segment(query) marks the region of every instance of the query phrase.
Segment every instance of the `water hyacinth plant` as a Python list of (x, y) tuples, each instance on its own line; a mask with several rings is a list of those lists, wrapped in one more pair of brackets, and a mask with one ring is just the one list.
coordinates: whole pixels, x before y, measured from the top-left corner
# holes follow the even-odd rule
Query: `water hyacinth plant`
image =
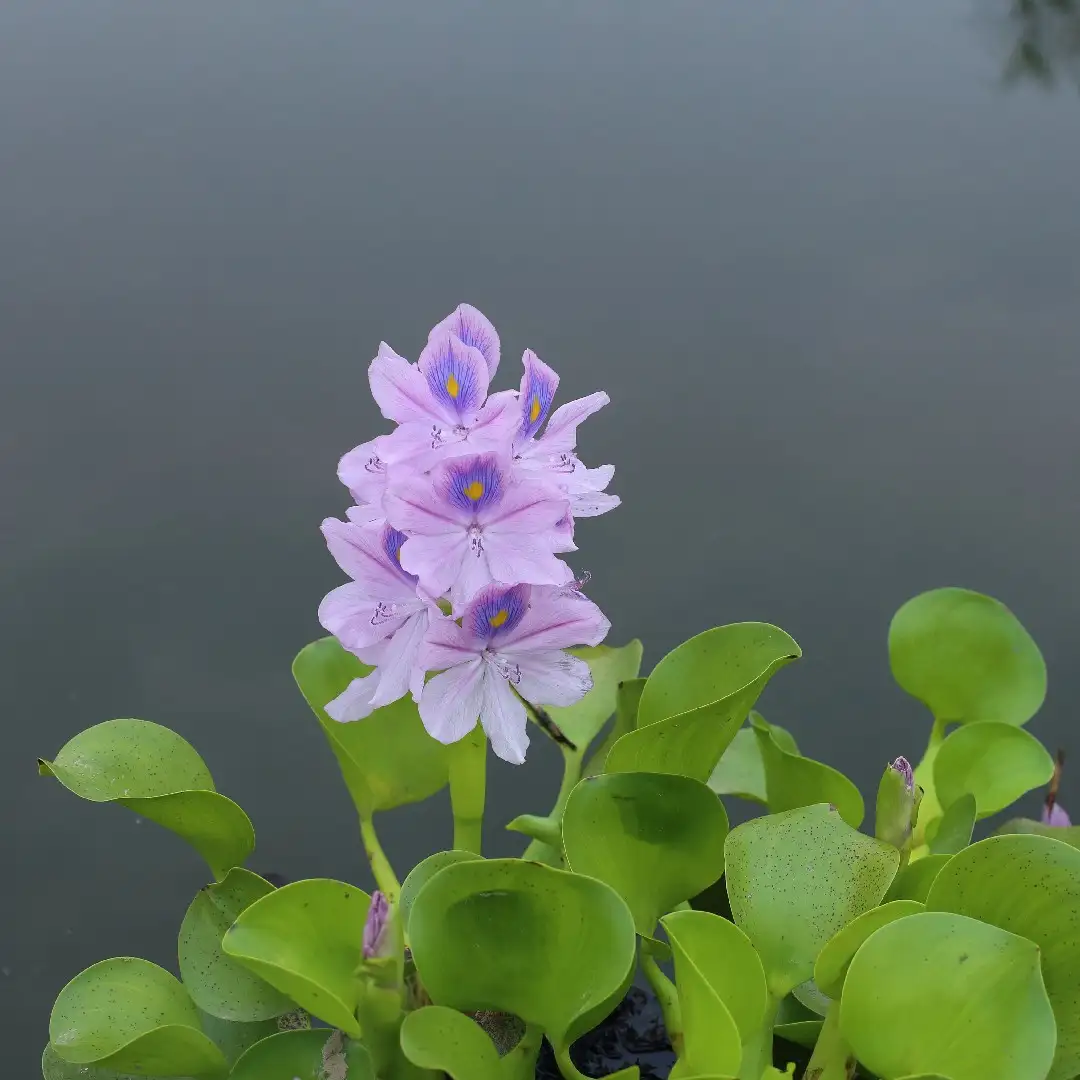
[[(767, 682), (802, 653), (789, 634), (764, 622), (719, 626), (682, 643), (642, 677), (642, 644), (603, 645), (610, 626), (568, 564), (578, 520), (614, 509), (611, 466), (588, 469), (575, 454), (577, 425), (608, 402), (601, 392), (553, 409), (559, 376), (528, 349), (519, 389), (488, 393), (500, 362), (500, 337), (480, 311), (463, 305), (435, 327), (415, 365), (382, 344), (368, 372), (373, 396), (394, 429), (344, 455), (338, 473), (354, 500), (344, 520), (326, 519), (321, 530), (347, 581), (322, 600), (320, 619), (330, 636), (306, 646), (293, 663), (296, 682), (319, 722), (354, 802), (377, 891), (326, 878), (276, 886), (245, 868), (255, 836), (244, 810), (219, 792), (196, 750), (170, 730), (142, 720), (108, 720), (77, 735), (39, 769), (90, 802), (120, 802), (190, 841), (214, 878), (193, 899), (179, 931), (177, 974), (134, 957), (104, 960), (76, 976), (56, 998), (42, 1067), (45, 1080), (188, 1077), (215, 1080), (525, 1080), (536, 1075), (544, 1043), (565, 1080), (582, 1078), (575, 1044), (619, 1007), (636, 976), (648, 983), (662, 1011), (676, 1079), (761, 1080), (794, 1075), (791, 1047), (806, 1047), (806, 1080), (1071, 1080), (1080, 1075), (1080, 840), (1057, 796), (1061, 767), (1023, 726), (1043, 703), (1047, 674), (1038, 648), (1016, 618), (998, 601), (964, 589), (938, 589), (911, 599), (894, 617), (887, 644), (895, 680), (931, 712), (926, 749), (915, 768), (902, 756), (885, 766), (868, 828), (862, 794), (841, 772), (802, 755), (792, 734), (754, 711)], [(508, 762), (525, 762), (530, 724), (560, 747), (565, 775), (551, 812), (522, 814), (506, 826), (529, 839), (520, 859), (482, 856), (487, 748)], [(449, 787), (454, 838), (399, 880), (375, 833), (376, 814), (425, 799)], [(1014, 818), (974, 843), (974, 829), (1031, 790), (1049, 785), (1042, 820)], [(724, 798), (758, 803), (761, 815), (730, 829)]]

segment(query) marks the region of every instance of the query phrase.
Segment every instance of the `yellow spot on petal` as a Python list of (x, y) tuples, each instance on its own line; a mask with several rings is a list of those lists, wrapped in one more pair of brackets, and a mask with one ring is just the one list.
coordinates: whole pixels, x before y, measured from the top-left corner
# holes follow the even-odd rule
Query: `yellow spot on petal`
[(460, 391), (460, 386), (456, 376), (451, 372), (446, 379), (446, 388), (451, 398), (456, 399)]
[(482, 482), (478, 480), (474, 480), (463, 489), (466, 497), (474, 502), (478, 501), (484, 494), (484, 486)]
[(538, 397), (534, 396), (529, 412), (530, 422), (535, 423), (539, 416), (541, 411), (541, 404)]
[(505, 623), (508, 617), (508, 611), (505, 609), (501, 609), (488, 619), (490, 624), (493, 628), (499, 628)]

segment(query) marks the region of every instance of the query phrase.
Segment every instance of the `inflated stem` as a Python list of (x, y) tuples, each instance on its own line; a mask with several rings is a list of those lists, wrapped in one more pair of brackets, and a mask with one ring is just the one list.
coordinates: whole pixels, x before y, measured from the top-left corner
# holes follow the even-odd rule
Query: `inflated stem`
[(660, 1006), (667, 1034), (676, 1055), (681, 1057), (683, 1053), (683, 1035), (681, 1013), (677, 990), (674, 984), (660, 968), (645, 939), (639, 939), (640, 943), (639, 953), (642, 970), (654, 993)]
[(945, 738), (947, 725), (945, 721), (935, 718), (924, 754), (914, 771), (914, 782), (923, 792), (912, 840), (912, 858), (918, 858), (928, 853), (926, 830), (930, 823), (940, 817), (943, 811), (937, 796), (933, 778), (934, 762)]
[(400, 892), (400, 884), (376, 834), (371, 816), (361, 816), (360, 817), (360, 830), (363, 843), (377, 886), (391, 904), (397, 904)]
[(773, 1031), (781, 1000), (770, 994), (767, 999), (765, 1015), (757, 1037), (744, 1043), (742, 1062), (739, 1073), (740, 1078), (755, 1078), (762, 1077), (767, 1069), (771, 1067), (773, 1059)]
[(839, 1023), (840, 1001), (834, 1001), (830, 1005), (805, 1073), (805, 1080), (849, 1080), (853, 1077), (857, 1062), (855, 1056), (841, 1034)]
[(485, 807), (487, 742), (483, 729), (478, 724), (469, 734), (449, 747), (449, 783), (454, 826), (453, 849), (481, 854), (483, 816)]
[(580, 779), (584, 754), (582, 749), (572, 750), (564, 746), (559, 746), (563, 756), (563, 775), (554, 806), (546, 819), (552, 831), (552, 837), (549, 842), (535, 837), (522, 855), (522, 859), (541, 861), (559, 867), (564, 865), (563, 852), (558, 838), (561, 833), (561, 825), (563, 812), (570, 794)]

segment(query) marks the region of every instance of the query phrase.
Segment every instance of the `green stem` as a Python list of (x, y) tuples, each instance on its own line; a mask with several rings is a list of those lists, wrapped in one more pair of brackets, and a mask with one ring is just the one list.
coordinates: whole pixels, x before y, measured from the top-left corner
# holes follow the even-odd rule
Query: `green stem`
[(536, 1063), (541, 1046), (543, 1034), (542, 1028), (534, 1024), (528, 1024), (521, 1040), (500, 1061), (500, 1075), (506, 1080), (533, 1080), (536, 1070)]
[(391, 904), (396, 904), (400, 891), (400, 884), (380, 843), (370, 816), (360, 816), (360, 830), (363, 843), (377, 885)]
[(764, 1019), (756, 1037), (749, 1040), (744, 1044), (742, 1062), (739, 1072), (740, 1080), (759, 1080), (768, 1068), (772, 1068), (773, 1058), (773, 1030), (781, 999), (769, 994)]
[(835, 1001), (830, 1004), (810, 1061), (804, 1075), (804, 1080), (850, 1080), (854, 1075), (857, 1064), (856, 1058), (840, 1032), (839, 1021), (840, 1003)]
[(915, 829), (912, 839), (912, 860), (917, 859), (927, 854), (926, 830), (928, 825), (942, 815), (942, 808), (936, 794), (933, 777), (935, 759), (946, 736), (947, 721), (935, 718), (924, 754), (914, 771), (914, 781), (924, 792)]
[[(571, 792), (580, 780), (584, 753), (580, 749), (571, 750), (564, 746), (560, 746), (564, 762), (562, 779), (555, 803), (548, 817), (555, 824), (561, 826), (562, 815)], [(563, 858), (563, 852), (542, 841), (533, 840), (522, 855), (522, 859), (543, 861), (544, 855), (553, 852), (560, 864)]]
[(449, 746), (449, 783), (454, 825), (453, 845), (455, 849), (481, 854), (483, 820), (486, 790), (487, 740), (482, 728), (478, 725), (466, 737)]
[(642, 970), (654, 993), (660, 1006), (669, 1040), (678, 1058), (684, 1054), (684, 1040), (681, 1015), (681, 1010), (675, 985), (662, 970), (643, 939), (639, 939), (639, 956)]

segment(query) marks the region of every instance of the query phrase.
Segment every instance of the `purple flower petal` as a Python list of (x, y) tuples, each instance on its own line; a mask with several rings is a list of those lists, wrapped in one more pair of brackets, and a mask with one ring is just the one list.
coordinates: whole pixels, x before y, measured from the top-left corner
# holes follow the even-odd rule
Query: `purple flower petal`
[(418, 361), (418, 367), (426, 382), (429, 394), (451, 421), (465, 422), (472, 419), (486, 399), (490, 376), (482, 354), (448, 332), (430, 338)]
[(517, 627), (499, 643), (499, 653), (508, 655), (537, 650), (563, 649), (575, 646), (599, 644), (607, 634), (610, 624), (598, 607), (576, 590), (556, 587), (535, 587), (531, 592), (529, 609)]
[(551, 706), (568, 706), (580, 701), (592, 687), (593, 680), (589, 666), (586, 662), (559, 649), (541, 650), (524, 653), (515, 653), (507, 657), (515, 666), (517, 679), (516, 688), (525, 699), (535, 704)]
[(604, 392), (598, 392), (583, 398), (574, 400), (560, 407), (552, 416), (543, 434), (536, 444), (538, 451), (552, 455), (571, 452), (575, 449), (577, 428), (584, 420), (608, 404), (611, 398)]
[(484, 693), (480, 718), (482, 726), (497, 756), (512, 764), (523, 764), (529, 743), (526, 709), (505, 679), (491, 669), (489, 664), (484, 684)]
[(478, 518), (498, 506), (502, 500), (508, 477), (497, 456), (490, 454), (472, 457), (453, 459), (444, 466), (439, 483), (444, 500), (462, 512)]
[(1059, 803), (1055, 802), (1049, 810), (1044, 806), (1041, 817), (1042, 824), (1053, 827), (1070, 827), (1072, 823), (1068, 814), (1065, 810)]
[(377, 890), (372, 895), (362, 934), (362, 957), (365, 960), (386, 958), (391, 914), (389, 902), (383, 893)]
[(899, 774), (903, 780), (907, 791), (909, 794), (914, 792), (914, 784), (913, 771), (912, 767), (906, 758), (900, 756), (891, 763), (890, 768)]
[(462, 623), (477, 640), (487, 643), (508, 635), (514, 630), (525, 616), (529, 604), (530, 586), (523, 584), (508, 586), (493, 584), (482, 588), (471, 601), (465, 614)]
[(524, 372), (520, 386), (521, 425), (517, 442), (523, 442), (532, 438), (546, 420), (559, 383), (559, 376), (532, 351), (527, 349), (523, 355)]
[(395, 352), (384, 342), (369, 367), (369, 383), (372, 395), (385, 418), (400, 423), (429, 421), (443, 419), (431, 399), (431, 394), (421, 371)]
[(430, 736), (445, 744), (457, 742), (475, 728), (483, 705), (486, 664), (479, 656), (466, 662), (448, 669), (430, 679), (425, 686), (419, 706), (421, 719)]
[(484, 358), (490, 378), (494, 377), (500, 361), (500, 339), (492, 323), (476, 308), (467, 304), (460, 304), (457, 309), (434, 327), (428, 338), (447, 331), (466, 345), (478, 350)]

